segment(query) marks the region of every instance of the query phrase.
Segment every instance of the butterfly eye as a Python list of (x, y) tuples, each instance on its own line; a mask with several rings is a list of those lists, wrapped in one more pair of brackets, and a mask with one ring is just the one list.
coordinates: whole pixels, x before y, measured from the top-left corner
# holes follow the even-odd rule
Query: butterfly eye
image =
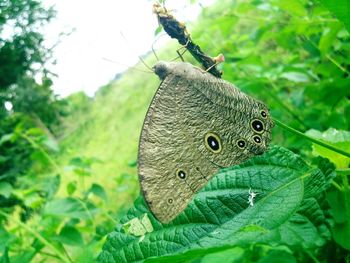
[(260, 115), (264, 118), (268, 117), (267, 116), (267, 114), (265, 110), (261, 110), (260, 113)]
[(176, 173), (179, 178), (181, 179), (185, 179), (186, 177), (186, 172), (182, 170), (178, 170)]
[(220, 153), (222, 149), (221, 144), (220, 138), (215, 134), (211, 133), (207, 133), (205, 137), (205, 146), (210, 150), (215, 153)]
[(237, 141), (237, 146), (242, 149), (244, 149), (246, 145), (246, 142), (242, 139), (241, 139)]
[(260, 144), (262, 140), (260, 136), (259, 135), (255, 135), (254, 137), (253, 135), (253, 139), (255, 143)]
[(255, 119), (251, 122), (251, 126), (254, 131), (258, 133), (262, 133), (264, 129), (264, 125), (260, 120), (256, 119)]

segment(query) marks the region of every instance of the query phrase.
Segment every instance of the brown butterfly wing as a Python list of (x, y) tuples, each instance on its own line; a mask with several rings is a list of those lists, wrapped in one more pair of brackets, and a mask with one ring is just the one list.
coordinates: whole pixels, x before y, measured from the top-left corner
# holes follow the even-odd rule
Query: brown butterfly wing
[[(194, 194), (193, 187), (187, 184), (175, 174), (180, 168), (187, 173), (196, 173), (190, 165), (192, 158), (190, 155), (190, 146), (186, 147), (181, 147), (186, 144), (186, 138), (182, 136), (182, 130), (179, 123), (179, 117), (177, 113), (177, 100), (176, 102), (177, 86), (173, 84), (178, 82), (179, 78), (175, 76), (164, 80), (157, 91), (150, 106), (145, 119), (141, 135), (139, 147), (138, 166), (139, 177), (143, 194), (148, 205), (155, 216), (162, 222), (168, 222), (177, 216), (180, 212), (184, 210)], [(183, 168), (185, 163), (187, 163), (186, 168)]]
[[(180, 107), (182, 115), (188, 129), (184, 129), (194, 141), (199, 152), (208, 160), (220, 167), (226, 167), (241, 163), (254, 155), (263, 153), (267, 148), (271, 138), (271, 129), (274, 125), (269, 116), (262, 117), (261, 112), (269, 113), (267, 107), (262, 103), (248, 96), (231, 84), (223, 80), (218, 79), (207, 73), (195, 68), (193, 68), (201, 73), (190, 75), (193, 77), (187, 78), (183, 78), (178, 90), (180, 94), (184, 94), (181, 99), (182, 107)], [(206, 134), (213, 133), (219, 137), (222, 145), (222, 150), (218, 153), (211, 151), (205, 141)], [(263, 127), (262, 131), (255, 131), (252, 126), (252, 121), (259, 121)], [(245, 143), (245, 147), (241, 148), (237, 143), (242, 139)], [(256, 136), (260, 139), (259, 143), (255, 143)]]
[[(264, 132), (258, 135), (262, 142), (258, 145), (252, 141), (252, 136), (257, 135), (251, 128), (251, 120), (258, 119), (261, 110), (267, 111), (266, 106), (247, 96), (229, 83), (218, 79), (205, 72), (186, 63), (169, 63), (159, 76), (164, 79), (156, 93), (147, 113), (141, 135), (139, 149), (139, 175), (142, 191), (151, 210), (160, 221), (166, 223), (173, 219), (184, 210), (195, 194), (221, 167), (227, 167), (241, 162), (255, 154), (262, 153), (266, 148), (270, 139), (270, 130), (273, 124), (268, 117), (264, 121)], [(205, 141), (208, 135), (213, 134), (219, 138), (221, 148), (220, 152), (213, 152)], [(246, 142), (244, 149), (239, 148), (237, 142), (240, 138)]]

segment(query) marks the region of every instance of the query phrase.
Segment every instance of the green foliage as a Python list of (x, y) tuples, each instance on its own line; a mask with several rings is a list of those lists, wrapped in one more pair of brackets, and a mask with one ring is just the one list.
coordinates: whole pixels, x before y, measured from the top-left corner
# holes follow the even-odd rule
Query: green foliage
[[(348, 140), (345, 135), (350, 128), (349, 79), (349, 34), (341, 23), (317, 2), (309, 1), (221, 1), (212, 7), (204, 10), (196, 27), (189, 30), (193, 39), (200, 44), (202, 49), (214, 56), (223, 52), (227, 61), (221, 66), (224, 73), (223, 77), (229, 80), (251, 95), (266, 102), (270, 107), (273, 115), (304, 132), (309, 130), (308, 135), (349, 151)], [(261, 196), (256, 196), (256, 206), (245, 209), (250, 186), (245, 184), (241, 195), (246, 194), (238, 200), (233, 197), (227, 199), (236, 214), (225, 222), (223, 231), (219, 231), (218, 238), (211, 233), (216, 231), (207, 228), (207, 220), (219, 220), (212, 224), (220, 229), (220, 219), (225, 220), (229, 212), (221, 210), (223, 198), (216, 191), (206, 199), (200, 197), (205, 196), (207, 188), (198, 194), (186, 212), (169, 225), (162, 225), (149, 214), (155, 231), (140, 238), (126, 233), (122, 224), (149, 212), (140, 196), (134, 207), (109, 236), (99, 260), (105, 262), (159, 261), (180, 262), (188, 261), (201, 262), (222, 256), (232, 255), (233, 260), (239, 260), (275, 262), (281, 257), (286, 262), (324, 261), (331, 258), (334, 262), (350, 256), (348, 249), (350, 213), (346, 203), (350, 203), (348, 176), (348, 158), (312, 144), (306, 140), (280, 129), (276, 128), (273, 135), (273, 142), (287, 147), (318, 166), (325, 176), (323, 185), (318, 185), (323, 193), (317, 202), (300, 203), (291, 213), (284, 211), (288, 206), (259, 204)], [(274, 168), (266, 175), (257, 164), (252, 165), (260, 177), (253, 179), (254, 173), (250, 170), (245, 174), (249, 185), (262, 181), (283, 181), (283, 176)], [(334, 168), (319, 159), (313, 159), (312, 155), (320, 155), (328, 158), (339, 168), (346, 169), (343, 176), (339, 171), (334, 179)], [(234, 185), (224, 194), (233, 195), (241, 191), (242, 185)], [(280, 192), (287, 204), (287, 200), (297, 201), (296, 196)], [(318, 188), (306, 185), (302, 192), (306, 195)], [(211, 181), (207, 187), (213, 186), (224, 175), (220, 174)], [(256, 211), (245, 221), (240, 217), (249, 211)], [(267, 228), (264, 225), (272, 221), (279, 226)], [(258, 220), (259, 224), (250, 225), (250, 221)], [(231, 182), (231, 178), (225, 178), (224, 182)], [(235, 205), (241, 202), (240, 211)], [(206, 219), (198, 220), (203, 213)], [(320, 225), (318, 229), (315, 225), (313, 219)], [(235, 183), (245, 181), (232, 179)], [(330, 246), (336, 241), (335, 249)], [(241, 169), (243, 165), (231, 169)], [(220, 204), (210, 206), (211, 202)], [(279, 221), (284, 215), (285, 221)], [(207, 253), (216, 253), (212, 257)], [(331, 127), (328, 132), (321, 133)], [(317, 183), (317, 179), (310, 181)], [(323, 191), (328, 188), (327, 194)], [(295, 166), (287, 164), (291, 168)]]
[[(306, 133), (315, 138), (320, 139), (329, 143), (337, 147), (346, 151), (350, 149), (350, 132), (348, 131), (337, 130), (333, 128), (331, 128), (322, 133), (318, 131), (314, 130), (310, 130)], [(350, 158), (344, 156), (329, 150), (321, 146), (317, 145), (313, 145), (313, 148), (316, 155), (320, 155), (325, 157), (332, 161), (336, 166), (338, 168), (345, 168), (349, 167), (350, 163)]]
[(34, 64), (38, 63), (42, 65), (46, 62), (48, 54), (42, 43), (44, 39), (40, 30), (43, 24), (51, 20), (54, 15), (53, 9), (46, 10), (39, 1), (33, 0), (12, 0), (8, 1), (1, 1), (0, 6), (1, 11), (0, 16), (0, 59), (1, 63), (0, 70), (0, 86), (1, 90), (8, 88), (11, 85), (17, 83), (19, 77), (23, 76), (29, 71), (35, 73)]
[[(312, 128), (322, 130), (332, 127), (345, 130), (349, 129), (349, 120), (345, 113), (349, 106), (347, 102), (348, 90), (349, 62), (346, 58), (348, 54), (349, 33), (342, 27), (341, 23), (333, 19), (330, 14), (315, 2), (297, 1), (253, 1), (233, 4), (229, 13), (225, 9), (228, 4), (220, 3), (207, 15), (215, 19), (208, 20), (204, 16), (201, 21), (205, 30), (215, 32), (215, 44), (204, 31), (194, 32), (193, 37), (200, 40), (204, 50), (210, 50), (213, 55), (220, 53), (226, 54), (226, 62), (223, 66), (224, 78), (229, 79), (248, 93), (266, 102), (270, 107), (274, 115), (285, 122), (302, 130)], [(293, 142), (289, 135), (282, 135), (294, 150), (298, 151), (299, 147), (304, 141)], [(302, 12), (304, 16), (296, 15)], [(298, 11), (301, 7), (305, 11)]]
[(1, 263), (9, 263), (10, 261), (9, 260), (8, 253), (8, 249), (6, 248), (3, 255), (0, 260)]
[(41, 128), (48, 129), (50, 133), (56, 134), (57, 127), (59, 127), (62, 117), (66, 115), (66, 108), (65, 110), (66, 102), (63, 100), (59, 100), (57, 95), (55, 95), (51, 89), (52, 81), (47, 78), (42, 80), (43, 84), (38, 84), (32, 79), (27, 77), (18, 80), (17, 84), (14, 87), (15, 90), (10, 101), (12, 102), (12, 110), (15, 112), (20, 112), (23, 114), (29, 115), (34, 121), (36, 125)]
[(349, 195), (349, 191), (345, 189), (341, 191), (333, 191), (329, 192), (327, 198), (331, 208), (330, 211), (334, 219), (334, 224), (332, 228), (334, 240), (344, 248), (350, 251), (350, 246), (349, 242), (350, 238), (350, 227), (349, 218), (350, 214)]
[(343, 22), (349, 33), (350, 31), (350, 19), (349, 15), (350, 11), (350, 2), (347, 0), (339, 0), (335, 2), (330, 0), (319, 0), (322, 4), (336, 16), (339, 20)]
[[(44, 66), (50, 55), (49, 50), (43, 46), (44, 39), (41, 30), (42, 26), (51, 20), (54, 15), (53, 9), (45, 9), (40, 2), (33, 0), (28, 1), (18, 0), (0, 2), (0, 79), (0, 181), (10, 183), (13, 187), (17, 178), (40, 169), (53, 162), (45, 151), (58, 151), (58, 147), (55, 141), (54, 134), (60, 123), (60, 118), (65, 114), (63, 101), (59, 101), (51, 89), (52, 83)], [(0, 207), (10, 207), (21, 202), (16, 198), (8, 196), (0, 196)], [(35, 74), (43, 74), (42, 84), (38, 84), (34, 79)], [(5, 103), (11, 104), (11, 109), (5, 109)]]
[[(76, 184), (76, 189), (69, 193), (70, 197), (60, 197), (56, 194), (62, 186), (61, 177), (50, 174), (34, 175), (27, 175), (17, 180), (16, 185), (16, 189), (11, 188), (7, 185), (1, 184), (1, 190), (6, 190), (6, 192), (0, 192), (0, 194), (6, 193), (20, 202), (22, 209), (12, 210), (8, 209), (0, 210), (0, 219), (5, 227), (0, 229), (2, 231), (0, 241), (4, 246), (0, 247), (0, 251), (5, 251), (6, 248), (10, 248), (11, 253), (9, 257), (12, 262), (29, 262), (35, 259), (37, 260), (46, 256), (41, 256), (41, 251), (44, 247), (63, 262), (70, 262), (70, 260), (65, 254), (69, 250), (70, 256), (74, 258), (74, 262), (93, 262), (96, 247), (100, 247), (102, 238), (106, 234), (106, 230), (111, 228), (111, 222), (106, 222), (102, 220), (97, 224), (96, 220), (103, 214), (107, 213), (103, 205), (107, 198), (104, 188), (97, 184), (92, 184), (90, 188), (85, 192), (83, 182)], [(83, 164), (88, 167), (92, 164), (90, 159), (75, 158), (69, 162), (71, 167), (73, 163), (79, 167)], [(75, 173), (73, 170), (73, 174), (80, 179), (86, 177), (87, 173)], [(16, 252), (15, 248), (19, 248), (21, 252)], [(23, 215), (23, 211), (28, 211), (29, 213)], [(26, 235), (22, 236), (23, 229)], [(88, 234), (87, 238), (82, 234)], [(56, 169), (59, 170), (56, 162)], [(67, 176), (63, 171), (60, 172)], [(12, 192), (8, 193), (10, 189)]]
[[(256, 157), (243, 164), (220, 171), (195, 198), (185, 212), (168, 225), (162, 225), (152, 215), (141, 197), (137, 198), (133, 208), (128, 209), (139, 192), (136, 171), (138, 138), (145, 113), (159, 82), (156, 76), (130, 71), (120, 75), (116, 81), (102, 88), (93, 99), (81, 93), (72, 95), (67, 100), (70, 115), (65, 117), (64, 124), (57, 129), (57, 119), (66, 113), (50, 91), (51, 83), (46, 73), (41, 84), (34, 82), (31, 76), (35, 69), (24, 63), (11, 66), (19, 78), (7, 87), (1, 85), (1, 108), (4, 101), (12, 101), (13, 112), (2, 111), (0, 126), (0, 258), (1, 262), (94, 262), (105, 242), (99, 261), (106, 262), (140, 261), (153, 262), (306, 262), (350, 261), (350, 215), (349, 159), (277, 127), (273, 130), (273, 143), (287, 148), (273, 147), (265, 155)], [(347, 22), (341, 13), (315, 1), (263, 0), (233, 1), (226, 0), (204, 9), (197, 23), (187, 26), (192, 38), (212, 57), (222, 52), (227, 60), (220, 66), (225, 78), (250, 95), (266, 102), (273, 116), (314, 138), (349, 151), (350, 107), (349, 100), (350, 36), (346, 28)], [(41, 43), (38, 28), (51, 16), (35, 1), (10, 0), (1, 3), (0, 30), (7, 21), (16, 21), (16, 14), (28, 14), (30, 18), (38, 17), (33, 43), (27, 43), (29, 48)], [(4, 39), (0, 33), (1, 38), (0, 51), (10, 62), (22, 57), (20, 47), (11, 42), (15, 36)], [(176, 56), (176, 45), (170, 44), (157, 55), (163, 60), (169, 60)], [(40, 48), (31, 61), (46, 61), (48, 53)], [(252, 190), (256, 195), (253, 206), (249, 206), (248, 199)], [(25, 3), (31, 3), (37, 15), (31, 16)], [(156, 59), (148, 57), (147, 62), (151, 66)], [(185, 54), (185, 60), (195, 63), (192, 58)], [(0, 71), (6, 69), (1, 62)], [(28, 94), (34, 97), (26, 101)]]
[[(325, 244), (330, 238), (330, 232), (326, 217), (322, 209), (324, 205), (324, 196), (323, 191), (329, 187), (330, 180), (335, 176), (331, 168), (331, 164), (323, 160), (323, 170), (308, 166), (300, 157), (285, 149), (278, 147), (274, 147), (262, 156), (255, 157), (243, 164), (223, 170), (216, 175), (203, 190), (198, 193), (185, 211), (170, 224), (160, 224), (148, 210), (147, 206), (141, 196), (136, 202), (135, 206), (121, 222), (122, 223), (148, 212), (154, 231), (146, 234), (143, 239), (124, 231), (122, 226), (118, 225), (115, 232), (110, 235), (104, 247), (104, 251), (100, 257), (100, 262), (130, 262), (144, 260), (151, 263), (153, 258), (158, 262), (180, 262), (187, 261), (209, 253), (213, 253), (238, 246), (245, 247), (251, 244), (287, 245), (293, 249), (301, 248), (305, 250), (303, 257), (308, 258), (307, 253), (314, 254), (315, 249)], [(249, 206), (248, 200), (250, 188), (257, 194), (254, 206)]]
[[(32, 118), (37, 126), (52, 133), (59, 123), (60, 117), (64, 116), (63, 102), (58, 100), (51, 90), (52, 83), (50, 79), (50, 74), (45, 66), (50, 58), (51, 52), (44, 44), (44, 37), (42, 32), (42, 27), (46, 24), (54, 17), (55, 13), (52, 8), (45, 9), (40, 1), (32, 0), (10, 0), (8, 1), (1, 1), (0, 6), (0, 104), (0, 117), (2, 122), (5, 122), (7, 117), (11, 118), (13, 112), (28, 116)], [(40, 74), (43, 77), (40, 84), (34, 78)], [(12, 106), (11, 110), (5, 109), (5, 102)]]

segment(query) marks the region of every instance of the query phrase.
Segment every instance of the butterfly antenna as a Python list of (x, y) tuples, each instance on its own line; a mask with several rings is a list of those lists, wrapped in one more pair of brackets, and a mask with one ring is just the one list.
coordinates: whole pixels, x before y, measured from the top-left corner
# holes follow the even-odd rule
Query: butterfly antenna
[[(138, 57), (141, 63), (147, 68), (151, 71), (154, 72), (154, 70), (150, 67), (149, 67), (142, 57), (138, 55)], [(128, 45), (131, 46), (129, 42), (124, 35), (122, 31), (120, 31), (121, 36), (122, 36)]]
[(157, 61), (159, 61), (159, 59), (155, 51), (154, 46), (158, 40), (162, 37), (168, 35), (164, 33), (165, 34), (162, 34), (155, 39), (152, 44), (151, 47), (153, 53), (156, 58)]
[(154, 49), (153, 45), (153, 43), (151, 47), (152, 51), (152, 52), (156, 58), (157, 61), (159, 61), (159, 59)]
[(183, 57), (183, 56), (187, 51), (187, 47), (190, 41), (190, 40), (189, 38), (185, 45), (183, 45), (179, 48), (176, 51), (176, 53), (179, 55), (170, 61), (174, 61), (178, 59), (179, 57), (183, 63), (185, 61)]
[(137, 67), (130, 66), (119, 62), (117, 61), (112, 60), (104, 57), (102, 57), (102, 59), (108, 62), (117, 64), (127, 67), (128, 69), (135, 70), (140, 72), (149, 73), (154, 73), (154, 71), (149, 71), (137, 68)]

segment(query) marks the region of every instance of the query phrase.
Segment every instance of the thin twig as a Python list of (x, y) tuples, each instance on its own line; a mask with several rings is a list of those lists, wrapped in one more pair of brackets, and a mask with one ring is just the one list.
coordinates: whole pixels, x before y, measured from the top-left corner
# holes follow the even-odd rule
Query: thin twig
[(201, 63), (205, 70), (210, 69), (207, 71), (216, 77), (221, 78), (222, 72), (218, 70), (215, 66), (217, 62), (215, 59), (207, 55), (202, 51), (198, 45), (193, 42), (189, 34), (186, 29), (186, 26), (182, 23), (176, 20), (176, 18), (163, 6), (159, 4), (154, 4), (153, 11), (157, 16), (159, 22), (170, 37), (177, 39), (179, 43), (185, 47), (197, 61)]

